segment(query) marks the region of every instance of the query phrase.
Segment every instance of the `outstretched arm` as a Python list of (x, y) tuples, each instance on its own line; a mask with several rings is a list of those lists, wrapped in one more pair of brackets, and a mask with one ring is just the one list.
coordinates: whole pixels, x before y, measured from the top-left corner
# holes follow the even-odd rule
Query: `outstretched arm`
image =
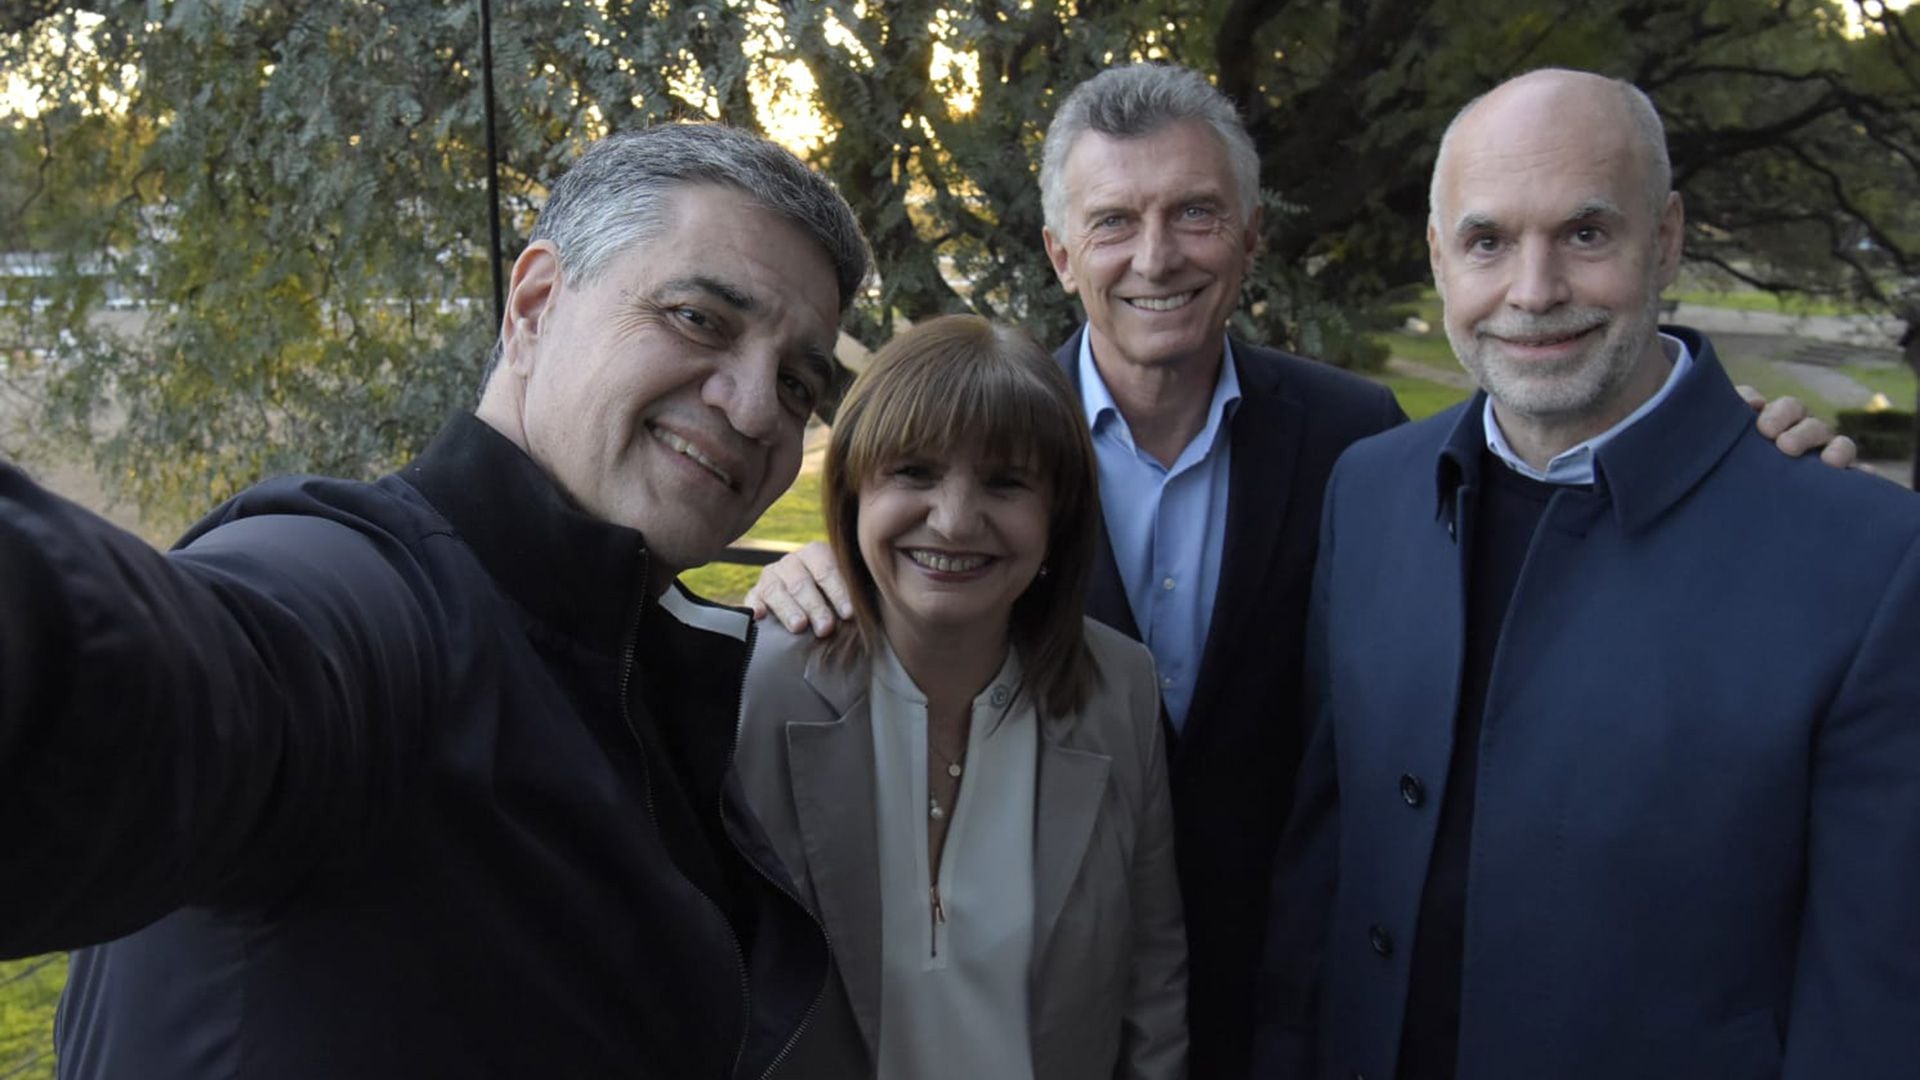
[(185, 551), (166, 556), (0, 464), (0, 744), (0, 818), (12, 829), (0, 859), (0, 955), (22, 955), (118, 937), (181, 905), (267, 895), (367, 836), (381, 809), (396, 800), (436, 680), (434, 615), (423, 602), (423, 576), (399, 542), (312, 515), (245, 518), (210, 531)]

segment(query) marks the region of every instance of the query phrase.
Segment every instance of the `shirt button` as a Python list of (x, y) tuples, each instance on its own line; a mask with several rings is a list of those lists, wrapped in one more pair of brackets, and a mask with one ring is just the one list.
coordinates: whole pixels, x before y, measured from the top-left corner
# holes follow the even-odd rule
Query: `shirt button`
[(1162, 688), (1171, 688), (1174, 684), (1174, 679), (1170, 676), (1162, 676), (1161, 681)]
[(1369, 929), (1369, 940), (1372, 948), (1379, 956), (1386, 957), (1392, 955), (1393, 949), (1393, 942), (1391, 936), (1380, 926), (1376, 924)]
[(1419, 778), (1411, 774), (1404, 774), (1399, 780), (1399, 791), (1406, 804), (1411, 807), (1418, 807), (1424, 803), (1424, 787)]
[(997, 708), (1005, 706), (1009, 698), (1009, 691), (1003, 686), (996, 685), (992, 688), (989, 698), (990, 704)]
[(1176, 587), (1176, 582), (1174, 578), (1169, 576), (1163, 579), (1162, 586), (1165, 591), (1173, 591)]

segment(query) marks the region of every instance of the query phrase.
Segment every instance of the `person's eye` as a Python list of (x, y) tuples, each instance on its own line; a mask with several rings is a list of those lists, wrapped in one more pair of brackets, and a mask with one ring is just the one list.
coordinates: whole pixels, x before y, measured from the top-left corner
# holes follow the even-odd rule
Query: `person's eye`
[(1488, 255), (1497, 252), (1501, 246), (1501, 241), (1499, 237), (1491, 234), (1481, 234), (1470, 239), (1468, 243), (1468, 250), (1472, 253), (1480, 255)]
[(672, 313), (678, 320), (691, 326), (703, 330), (714, 330), (717, 325), (716, 321), (704, 311), (696, 307), (685, 305), (673, 307)]
[(1597, 225), (1584, 225), (1576, 228), (1572, 234), (1574, 241), (1581, 246), (1593, 246), (1603, 243), (1607, 236), (1606, 230)]
[(789, 371), (780, 375), (779, 383), (783, 397), (801, 413), (810, 412), (820, 397), (820, 390), (812, 380), (801, 374)]
[(922, 484), (930, 482), (933, 478), (933, 471), (931, 467), (923, 463), (917, 462), (906, 462), (895, 465), (889, 473), (896, 479), (913, 484)]
[(1211, 207), (1200, 204), (1192, 204), (1183, 208), (1181, 215), (1183, 219), (1190, 221), (1202, 221), (1210, 219), (1215, 215)]

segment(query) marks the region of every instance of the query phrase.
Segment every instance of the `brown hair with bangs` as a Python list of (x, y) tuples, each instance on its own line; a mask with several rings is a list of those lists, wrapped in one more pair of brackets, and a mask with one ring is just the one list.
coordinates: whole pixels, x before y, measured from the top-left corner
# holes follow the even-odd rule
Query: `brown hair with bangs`
[(1068, 379), (1051, 357), (1021, 331), (969, 314), (928, 319), (883, 345), (851, 387), (835, 419), (823, 466), (822, 495), (828, 538), (856, 609), (854, 621), (829, 643), (829, 658), (845, 662), (866, 654), (882, 633), (877, 585), (858, 548), (857, 521), (861, 488), (888, 466), (910, 456), (942, 457), (976, 444), (988, 457), (1022, 465), (1045, 484), (1051, 500), (1045, 568), (1013, 604), (1009, 634), (1039, 709), (1048, 716), (1065, 716), (1083, 704), (1098, 675), (1084, 639), (1083, 612), (1099, 517), (1096, 466), (1084, 416)]

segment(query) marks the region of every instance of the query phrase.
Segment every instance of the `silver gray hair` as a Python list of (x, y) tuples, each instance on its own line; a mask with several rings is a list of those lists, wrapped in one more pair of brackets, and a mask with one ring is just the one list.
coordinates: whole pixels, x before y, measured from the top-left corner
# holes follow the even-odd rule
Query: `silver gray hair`
[[(817, 242), (834, 265), (843, 315), (868, 276), (869, 250), (853, 212), (834, 186), (775, 143), (720, 124), (665, 124), (613, 134), (592, 144), (554, 184), (528, 241), (550, 241), (566, 278), (577, 285), (591, 285), (620, 252), (665, 233), (674, 192), (682, 185), (722, 185), (739, 191), (763, 207), (797, 225)], [(504, 343), (497, 336), (481, 383), (482, 393), (500, 363)]]
[(1202, 121), (1218, 135), (1227, 153), (1244, 212), (1250, 219), (1259, 197), (1259, 157), (1233, 103), (1198, 72), (1175, 64), (1139, 63), (1108, 69), (1076, 86), (1057, 110), (1045, 136), (1040, 175), (1044, 216), (1048, 229), (1061, 236), (1068, 198), (1063, 177), (1067, 157), (1080, 136), (1089, 131), (1117, 139), (1144, 137), (1178, 122)]
[(777, 144), (740, 130), (716, 124), (665, 124), (611, 135), (592, 144), (554, 185), (529, 240), (549, 240), (556, 249), (562, 270), (574, 284), (591, 284), (619, 252), (657, 237), (667, 229), (672, 194), (678, 186), (709, 184), (735, 188), (768, 210), (792, 222), (815, 239), (834, 264), (843, 314), (866, 279), (869, 264), (867, 247), (853, 212), (831, 184)]
[(1435, 160), (1429, 187), (1429, 222), (1437, 222), (1442, 166), (1455, 132), (1462, 120), (1488, 97), (1514, 82), (1542, 75), (1579, 75), (1603, 79), (1617, 91), (1642, 149), (1648, 207), (1657, 220), (1672, 189), (1672, 169), (1663, 123), (1655, 106), (1647, 94), (1629, 82), (1571, 69), (1541, 68), (1514, 77), (1471, 100), (1455, 114), (1445, 130)]

